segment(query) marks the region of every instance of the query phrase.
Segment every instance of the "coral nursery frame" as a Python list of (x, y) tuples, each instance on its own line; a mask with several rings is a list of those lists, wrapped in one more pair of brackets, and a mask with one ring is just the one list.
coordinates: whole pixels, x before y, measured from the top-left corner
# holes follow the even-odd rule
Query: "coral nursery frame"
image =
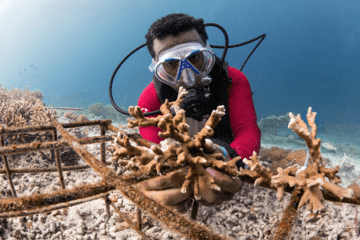
[[(132, 140), (144, 146), (150, 146), (150, 142), (143, 139), (137, 134), (129, 134), (111, 125), (111, 120), (98, 120), (86, 122), (79, 122), (60, 124), (55, 120), (52, 125), (18, 127), (14, 128), (0, 128), (0, 156), (4, 162), (4, 169), (0, 169), (0, 174), (6, 174), (14, 198), (9, 198), (0, 200), (0, 218), (20, 217), (35, 214), (48, 212), (103, 198), (105, 202), (105, 207), (109, 218), (110, 214), (110, 206), (136, 231), (144, 238), (147, 238), (141, 230), (141, 209), (147, 211), (155, 218), (164, 223), (172, 229), (190, 237), (192, 239), (226, 239), (218, 234), (213, 233), (206, 227), (188, 219), (182, 215), (165, 206), (159, 204), (152, 199), (148, 198), (131, 185), (149, 178), (150, 177), (143, 174), (134, 174), (125, 178), (117, 175), (106, 166), (110, 163), (105, 162), (105, 142), (113, 140), (112, 136), (104, 136), (107, 130), (117, 133), (125, 134)], [(54, 172), (58, 172), (62, 190), (49, 194), (43, 194), (32, 196), (18, 197), (12, 180), (12, 174)], [(56, 160), (56, 168), (32, 168), (10, 169), (7, 155), (18, 154), (34, 151), (40, 151), (42, 150), (51, 150)], [(72, 189), (66, 189), (63, 174), (64, 171), (73, 171), (86, 169), (91, 167), (103, 177), (103, 181), (96, 184), (83, 186)], [(51, 131), (53, 141), (40, 143), (34, 143), (19, 145), (4, 146), (3, 135), (34, 133), (45, 131)], [(136, 212), (136, 226), (133, 222), (127, 215), (122, 213), (108, 197), (110, 192), (117, 189), (137, 205)], [(58, 148), (71, 147), (89, 164), (67, 167), (62, 167)], [(65, 128), (69, 128), (91, 126), (100, 125), (101, 136), (79, 139), (72, 135), (66, 132)], [(80, 145), (100, 143), (101, 160), (100, 161)], [(61, 134), (64, 140), (61, 141), (57, 140), (57, 131)], [(197, 212), (197, 204), (194, 204), (194, 208)]]
[[(125, 177), (117, 174), (107, 167), (110, 163), (105, 160), (105, 143), (113, 140), (113, 136), (105, 135), (106, 131), (127, 135), (131, 140), (136, 142), (140, 145), (149, 147), (153, 144), (143, 139), (137, 134), (129, 134), (111, 125), (111, 120), (98, 120), (86, 122), (77, 122), (60, 124), (55, 119), (51, 125), (16, 127), (18, 128), (4, 128), (0, 125), (0, 158), (4, 163), (4, 169), (0, 169), (0, 174), (6, 174), (13, 197), (0, 200), (0, 218), (10, 218), (48, 212), (80, 204), (97, 199), (104, 199), (107, 216), (110, 217), (110, 206), (136, 231), (146, 240), (147, 236), (142, 231), (141, 210), (145, 211), (174, 231), (178, 232), (192, 239), (226, 239), (226, 237), (218, 235), (205, 226), (195, 221), (199, 205), (194, 201), (190, 219), (168, 207), (162, 205), (147, 197), (132, 185), (155, 176), (142, 173), (134, 173)], [(50, 194), (43, 194), (32, 196), (18, 197), (12, 179), (12, 174), (54, 172), (58, 171), (61, 190)], [(56, 168), (32, 168), (10, 169), (7, 157), (9, 155), (50, 149), (52, 158), (56, 160)], [(289, 204), (285, 210), (280, 223), (271, 238), (276, 239), (286, 239), (291, 230), (291, 226), (296, 218), (297, 208), (302, 194), (295, 187), (295, 191), (288, 187), (284, 191), (293, 193)], [(63, 175), (63, 171), (72, 171), (81, 170), (91, 168), (102, 176), (103, 180), (99, 183), (77, 187), (73, 189), (66, 189)], [(41, 132), (52, 132), (52, 141), (32, 143), (19, 145), (4, 146), (3, 135), (12, 135)], [(109, 198), (109, 192), (117, 190), (124, 196), (130, 199), (136, 206), (136, 223), (125, 214), (121, 212)], [(68, 167), (62, 167), (59, 150), (64, 147), (71, 147), (82, 157), (87, 164)], [(78, 139), (67, 132), (64, 128), (87, 127), (100, 125), (100, 136), (91, 137)], [(360, 197), (355, 194), (352, 198), (341, 199), (322, 189), (325, 200), (347, 203), (360, 204)], [(100, 161), (80, 145), (100, 143)], [(238, 176), (245, 182), (253, 184), (257, 178), (245, 175)], [(266, 182), (261, 185), (270, 188), (270, 183)], [(63, 139), (59, 142), (57, 133), (62, 135)]]

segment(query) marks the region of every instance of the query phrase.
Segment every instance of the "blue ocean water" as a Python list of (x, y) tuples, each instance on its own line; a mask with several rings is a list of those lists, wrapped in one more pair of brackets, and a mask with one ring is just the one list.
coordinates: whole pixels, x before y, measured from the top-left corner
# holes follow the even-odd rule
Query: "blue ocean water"
[[(110, 104), (108, 91), (110, 78), (117, 65), (130, 51), (145, 42), (145, 35), (152, 22), (170, 13), (186, 13), (197, 18), (203, 18), (206, 23), (217, 23), (224, 27), (228, 33), (231, 44), (241, 43), (266, 32), (267, 37), (253, 55), (243, 70), (251, 85), (258, 119), (273, 115), (279, 116), (289, 112), (300, 113), (304, 118), (309, 106), (318, 114), (318, 120), (322, 126), (319, 132), (324, 139), (335, 144), (350, 144), (360, 145), (359, 105), (360, 97), (360, 2), (356, 0), (338, 1), (333, 0), (303, 1), (288, 1), (282, 0), (258, 1), (242, 0), (175, 1), (135, 0), (131, 1), (115, 0), (104, 1), (94, 0), (64, 1), (56, 0), (36, 0), (28, 1), (2, 0), (0, 4), (0, 83), (9, 87), (39, 89), (44, 93), (46, 104), (58, 107), (87, 107), (95, 103)], [(150, 82), (152, 76), (147, 67), (151, 62), (151, 58), (145, 47), (128, 59), (117, 75), (114, 82), (114, 98), (119, 106), (136, 105), (140, 93)], [(256, 43), (236, 49), (230, 49), (226, 59), (230, 65), (239, 68)], [(219, 45), (224, 44), (224, 38), (220, 31), (214, 28), (208, 27), (209, 43)], [(217, 55), (221, 55), (221, 50), (216, 50)]]

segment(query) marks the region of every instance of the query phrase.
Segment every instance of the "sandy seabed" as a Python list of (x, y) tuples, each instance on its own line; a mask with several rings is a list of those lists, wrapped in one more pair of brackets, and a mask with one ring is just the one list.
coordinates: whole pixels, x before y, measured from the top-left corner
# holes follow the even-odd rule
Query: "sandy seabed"
[[(40, 214), (24, 217), (4, 219), (0, 219), (0, 239), (75, 239), (79, 240), (112, 239), (121, 239), (136, 240), (141, 238), (135, 230), (125, 228), (123, 220), (111, 209), (111, 217), (107, 219), (104, 200), (94, 200), (94, 201), (72, 207), (65, 210), (57, 210), (47, 214)], [(286, 194), (281, 202), (277, 200), (275, 190), (262, 187), (257, 187), (244, 183), (242, 190), (236, 194), (232, 200), (215, 207), (208, 207), (200, 206), (197, 221), (207, 225), (215, 232), (232, 239), (269, 239), (276, 227), (290, 199), (290, 194)], [(299, 211), (289, 239), (360, 239), (355, 237), (356, 217), (360, 219), (360, 207), (355, 205), (329, 202), (325, 200), (324, 204), (326, 211), (317, 222), (307, 222), (306, 217), (309, 213), (306, 207), (302, 207)], [(40, 193), (49, 193), (60, 189), (59, 174), (55, 173), (27, 174), (21, 174), (13, 175), (14, 184), (19, 196), (25, 196)], [(144, 219), (143, 232), (151, 239), (187, 239), (179, 233), (174, 232), (150, 217), (147, 213), (143, 212)], [(55, 163), (49, 161), (38, 152), (33, 152), (9, 157), (10, 168), (41, 167), (55, 167)], [(86, 170), (67, 172), (63, 174), (67, 188), (100, 182), (102, 178), (92, 170)], [(116, 199), (115, 204), (122, 212), (135, 217), (135, 205), (115, 191), (110, 194), (110, 199)], [(61, 150), (61, 158), (64, 166), (86, 164), (75, 152), (68, 148)], [(0, 198), (7, 198), (12, 196), (5, 174), (0, 176)], [(80, 137), (99, 135), (99, 131), (96, 127), (87, 132), (84, 127), (68, 131)], [(100, 144), (87, 145), (86, 147), (95, 157), (100, 158)], [(116, 171), (116, 166), (109, 166)], [(107, 160), (111, 155), (107, 153)], [(61, 123), (66, 120), (60, 119)], [(185, 213), (188, 217), (190, 213)]]

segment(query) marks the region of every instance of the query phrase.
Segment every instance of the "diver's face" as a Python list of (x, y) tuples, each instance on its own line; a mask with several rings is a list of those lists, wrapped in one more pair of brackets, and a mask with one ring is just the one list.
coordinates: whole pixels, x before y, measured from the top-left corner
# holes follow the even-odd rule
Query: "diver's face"
[(154, 39), (153, 47), (155, 54), (155, 60), (158, 61), (158, 56), (163, 52), (177, 45), (184, 43), (195, 41), (197, 41), (204, 45), (202, 41), (200, 36), (195, 29), (185, 32), (183, 32), (176, 36), (170, 35), (167, 36), (160, 40), (159, 38)]
[[(153, 47), (155, 54), (155, 60), (158, 61), (158, 56), (165, 51), (177, 45), (189, 42), (193, 42), (195, 41), (199, 42), (204, 46), (205, 46), (201, 39), (200, 34), (199, 36), (198, 32), (194, 29), (191, 30), (186, 32), (183, 32), (176, 36), (170, 35), (167, 36), (162, 39), (154, 39)], [(182, 86), (186, 88), (186, 86), (181, 79), (180, 80), (177, 86), (173, 87), (177, 92), (181, 85)]]

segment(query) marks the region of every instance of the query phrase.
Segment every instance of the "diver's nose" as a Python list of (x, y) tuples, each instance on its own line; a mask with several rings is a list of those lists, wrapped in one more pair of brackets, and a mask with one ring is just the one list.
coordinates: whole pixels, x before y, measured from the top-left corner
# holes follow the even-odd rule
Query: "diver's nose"
[(193, 70), (189, 68), (187, 68), (183, 70), (181, 74), (182, 81), (188, 86), (190, 87), (194, 85), (195, 84), (196, 76)]

